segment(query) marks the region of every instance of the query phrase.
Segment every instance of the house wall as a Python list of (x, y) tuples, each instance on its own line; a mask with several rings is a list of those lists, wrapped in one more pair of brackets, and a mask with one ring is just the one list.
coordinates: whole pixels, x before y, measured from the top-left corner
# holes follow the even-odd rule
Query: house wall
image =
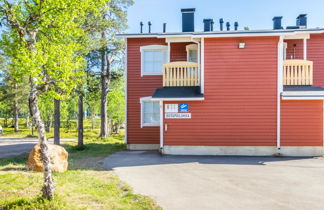
[(313, 85), (316, 86), (320, 86), (324, 88), (324, 34), (311, 34), (309, 40), (307, 40), (307, 59), (313, 61), (313, 73), (314, 77)]
[(296, 101), (286, 100), (281, 101), (281, 113), (282, 111), (281, 120), (281, 146), (323, 146), (323, 104), (322, 100), (300, 100)]
[(303, 59), (303, 39), (293, 39), (291, 40), (285, 40), (283, 41), (287, 43), (286, 55), (286, 59)]
[[(211, 38), (205, 39), (205, 101), (197, 102), (189, 102), (190, 113), (192, 113), (192, 119), (164, 119), (169, 128), (164, 134), (164, 145), (171, 145), (240, 146), (276, 146), (276, 118), (277, 96), (277, 51), (278, 37), (259, 37), (257, 38)], [(238, 49), (238, 42), (246, 42), (246, 49)]]
[(140, 127), (141, 112), (140, 107), (140, 98), (143, 97), (152, 96), (152, 95), (156, 89), (162, 87), (162, 76), (158, 75), (151, 76), (147, 75), (141, 77), (141, 58), (140, 47), (147, 45), (166, 45), (165, 39), (148, 38), (131, 38), (127, 40), (127, 98), (128, 96), (127, 105), (127, 144), (159, 144), (160, 139), (159, 134), (159, 127)]
[(171, 56), (170, 60), (171, 62), (180, 61), (187, 61), (187, 57), (186, 46), (193, 43), (187, 42), (183, 43), (171, 43)]

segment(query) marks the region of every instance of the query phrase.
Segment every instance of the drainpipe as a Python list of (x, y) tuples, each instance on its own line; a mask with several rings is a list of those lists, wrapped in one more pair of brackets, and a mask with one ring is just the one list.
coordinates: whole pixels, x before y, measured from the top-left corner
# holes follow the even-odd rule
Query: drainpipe
[(164, 119), (163, 115), (164, 117), (163, 110), (163, 100), (160, 100), (160, 152), (163, 153), (164, 141), (164, 124), (163, 119)]
[(277, 74), (278, 72), (277, 81), (277, 149), (280, 150), (281, 146), (281, 94), (283, 90), (283, 48), (284, 50), (283, 36), (280, 36), (278, 44), (278, 69)]

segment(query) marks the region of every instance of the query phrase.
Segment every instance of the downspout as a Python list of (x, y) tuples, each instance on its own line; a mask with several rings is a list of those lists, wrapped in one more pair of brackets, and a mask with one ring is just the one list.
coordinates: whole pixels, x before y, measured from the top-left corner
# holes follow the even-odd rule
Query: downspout
[(164, 119), (163, 115), (164, 117), (163, 110), (163, 100), (160, 100), (160, 151), (163, 155), (164, 139), (164, 134), (163, 136), (164, 130), (164, 126), (163, 126), (164, 124), (163, 119)]
[(283, 91), (283, 53), (284, 47), (283, 40), (283, 36), (280, 36), (278, 44), (278, 67), (277, 86), (277, 149), (280, 150), (281, 146), (281, 94)]

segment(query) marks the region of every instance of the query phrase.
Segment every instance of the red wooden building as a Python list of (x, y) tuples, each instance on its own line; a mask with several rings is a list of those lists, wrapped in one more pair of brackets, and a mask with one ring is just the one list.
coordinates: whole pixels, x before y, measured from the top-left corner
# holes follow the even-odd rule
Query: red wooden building
[(128, 148), (133, 150), (152, 149), (160, 150), (164, 154), (225, 155), (271, 155), (278, 154), (292, 156), (319, 156), (323, 154), (324, 46), (324, 29), (308, 29), (306, 15), (298, 16), (296, 25), (283, 29), (281, 25), (281, 17), (274, 17), (274, 28), (270, 30), (236, 30), (223, 30), (222, 20), (220, 30), (214, 31), (211, 19), (204, 20), (204, 32), (194, 32), (194, 9), (182, 9), (183, 31), (178, 33), (153, 33), (123, 34), (127, 47), (127, 118), (126, 141)]

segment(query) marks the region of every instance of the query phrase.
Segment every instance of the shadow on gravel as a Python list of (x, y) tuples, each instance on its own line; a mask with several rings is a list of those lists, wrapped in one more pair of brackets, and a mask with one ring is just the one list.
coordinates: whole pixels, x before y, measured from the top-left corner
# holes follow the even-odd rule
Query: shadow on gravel
[(295, 160), (304, 159), (312, 159), (312, 157), (281, 157), (263, 156), (259, 157), (253, 156), (200, 156), (178, 155), (162, 155), (156, 151), (123, 151), (114, 154), (108, 157), (104, 160), (104, 164), (105, 168), (110, 169), (117, 167), (142, 166), (151, 165), (174, 164), (179, 164), (196, 162), (202, 164), (217, 164), (240, 165), (266, 165), (267, 162), (275, 162)]

